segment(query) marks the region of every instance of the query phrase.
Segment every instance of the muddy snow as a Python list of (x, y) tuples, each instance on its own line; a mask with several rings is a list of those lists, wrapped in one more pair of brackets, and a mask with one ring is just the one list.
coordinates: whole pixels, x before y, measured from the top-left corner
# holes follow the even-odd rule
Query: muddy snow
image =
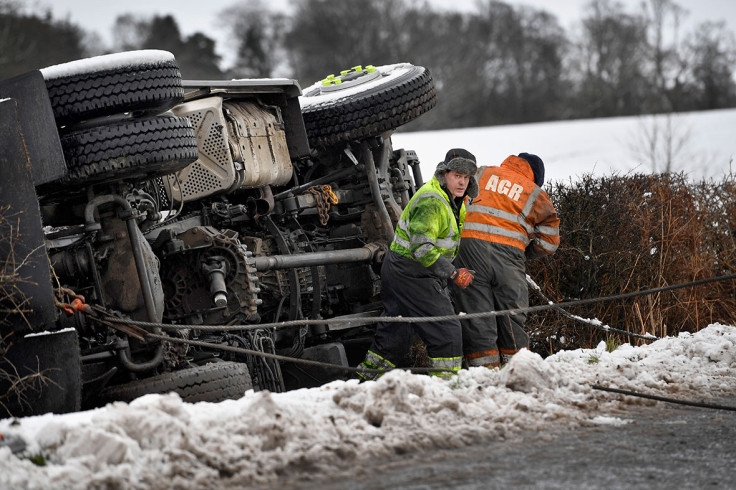
[[(606, 393), (590, 388), (593, 384), (688, 400), (706, 401), (735, 391), (736, 327), (714, 324), (694, 334), (685, 333), (640, 346), (624, 345), (609, 353), (602, 342), (597, 348), (561, 352), (544, 359), (529, 351), (522, 351), (503, 369), (472, 368), (447, 381), (395, 370), (375, 382), (339, 381), (316, 388), (280, 393), (247, 391), (241, 399), (217, 403), (184, 403), (176, 394), (144, 396), (128, 404), (117, 402), (89, 412), (0, 420), (0, 431), (7, 437), (21, 438), (28, 444), (24, 453), (13, 455), (8, 447), (0, 448), (0, 488), (59, 489), (80, 489), (104, 487), (197, 489), (274, 483), (284, 473), (313, 473), (388, 455), (437, 448), (450, 448), (506, 438), (523, 429), (543, 431), (553, 425), (626, 424), (621, 415), (626, 404), (655, 404), (641, 398)], [(46, 466), (34, 465), (28, 457), (42, 455)]]

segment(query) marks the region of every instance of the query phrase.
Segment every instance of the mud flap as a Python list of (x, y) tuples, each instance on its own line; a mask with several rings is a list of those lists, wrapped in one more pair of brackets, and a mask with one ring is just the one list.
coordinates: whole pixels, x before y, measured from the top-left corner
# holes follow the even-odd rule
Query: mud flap
[[(344, 370), (320, 367), (291, 362), (283, 363), (281, 367), (287, 391), (300, 388), (321, 386), (326, 383), (339, 379), (347, 379), (350, 375)], [(305, 349), (302, 358), (334, 365), (348, 367), (348, 361), (343, 343), (335, 342), (322, 345), (313, 346)]]
[(13, 335), (5, 340), (9, 345), (5, 358), (0, 364), (0, 369), (14, 377), (25, 379), (14, 392), (9, 392), (12, 380), (0, 379), (0, 393), (8, 393), (8, 398), (2, 400), (0, 407), (0, 417), (41, 415), (48, 412), (59, 413), (75, 412), (81, 410), (81, 365), (78, 338), (75, 330), (69, 329), (53, 333), (33, 334), (18, 338)]
[(16, 339), (21, 335), (33, 331), (39, 332), (54, 328), (57, 315), (53, 292), (49, 263), (45, 248), (39, 204), (33, 184), (43, 183), (64, 173), (66, 167), (44, 83), (40, 73), (36, 72), (0, 83), (0, 98), (18, 96), (18, 100), (9, 98), (0, 101), (0, 167), (2, 171), (0, 182), (0, 206), (2, 210), (0, 236), (0, 260), (6, 263), (4, 273), (15, 271), (10, 278), (3, 279), (6, 292), (14, 291), (11, 303), (24, 305), (24, 314), (13, 313), (0, 322), (0, 334), (4, 336), (13, 331)]

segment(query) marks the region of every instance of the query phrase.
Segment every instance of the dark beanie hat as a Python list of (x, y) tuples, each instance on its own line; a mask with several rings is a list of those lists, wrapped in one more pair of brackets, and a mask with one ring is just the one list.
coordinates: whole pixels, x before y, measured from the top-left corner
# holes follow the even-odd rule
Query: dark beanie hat
[(446, 186), (446, 180), (444, 176), (445, 172), (452, 170), (471, 176), (466, 193), (471, 198), (477, 197), (479, 190), (475, 175), (477, 171), (476, 159), (474, 155), (465, 149), (459, 148), (449, 150), (446, 154), (445, 159), (437, 165), (435, 175), (440, 184)]
[(518, 157), (522, 158), (528, 162), (533, 172), (534, 176), (534, 181), (537, 186), (541, 187), (544, 183), (545, 171), (544, 164), (541, 158), (534, 154), (526, 153), (520, 153)]

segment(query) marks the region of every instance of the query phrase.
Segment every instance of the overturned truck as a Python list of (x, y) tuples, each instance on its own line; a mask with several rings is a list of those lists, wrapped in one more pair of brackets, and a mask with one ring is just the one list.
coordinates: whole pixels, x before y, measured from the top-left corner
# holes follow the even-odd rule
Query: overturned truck
[[(18, 223), (15, 239), (2, 241), (2, 255), (24, 259), (14, 262), (17, 312), (2, 324), (5, 371), (39, 382), (4, 399), (3, 407), (10, 415), (72, 411), (115, 400), (130, 400), (145, 393), (176, 391), (187, 401), (239, 398), (248, 389), (279, 391), (316, 385), (346, 376), (346, 372), (290, 362), (282, 358), (317, 360), (340, 366), (354, 366), (363, 358), (375, 325), (364, 318), (380, 315), (380, 265), (402, 208), (423, 181), (415, 152), (392, 148), (391, 131), (431, 109), (437, 100), (429, 71), (410, 64), (356, 67), (303, 89), (292, 79), (213, 81), (182, 81), (174, 56), (165, 51), (148, 50), (97, 57), (54, 66), (0, 83), (4, 163), (0, 197), (5, 223)], [(287, 328), (271, 328), (271, 324), (288, 321)]]

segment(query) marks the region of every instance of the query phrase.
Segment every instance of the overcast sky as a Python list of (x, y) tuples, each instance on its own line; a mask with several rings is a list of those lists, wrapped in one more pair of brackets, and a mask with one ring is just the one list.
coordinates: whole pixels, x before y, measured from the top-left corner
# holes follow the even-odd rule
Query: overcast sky
[[(56, 19), (67, 19), (87, 30), (97, 32), (107, 44), (111, 41), (109, 34), (117, 16), (126, 13), (146, 15), (163, 14), (172, 14), (177, 20), (184, 36), (200, 31), (217, 41), (219, 54), (223, 55), (227, 66), (228, 55), (226, 48), (226, 31), (222, 26), (222, 20), (217, 17), (225, 8), (248, 0), (123, 0), (104, 2), (97, 0), (26, 0), (27, 4), (50, 8)], [(689, 11), (688, 24), (692, 25), (705, 21), (725, 20), (732, 31), (736, 31), (736, 0), (677, 0), (675, 2)], [(562, 27), (569, 29), (580, 17), (588, 0), (504, 0), (507, 4), (520, 5), (527, 5), (552, 12), (557, 16)], [(469, 11), (474, 9), (477, 0), (429, 0), (441, 8), (454, 8)], [(636, 11), (642, 0), (620, 0), (630, 12)], [(289, 4), (289, 0), (264, 0), (264, 3), (284, 8)]]

